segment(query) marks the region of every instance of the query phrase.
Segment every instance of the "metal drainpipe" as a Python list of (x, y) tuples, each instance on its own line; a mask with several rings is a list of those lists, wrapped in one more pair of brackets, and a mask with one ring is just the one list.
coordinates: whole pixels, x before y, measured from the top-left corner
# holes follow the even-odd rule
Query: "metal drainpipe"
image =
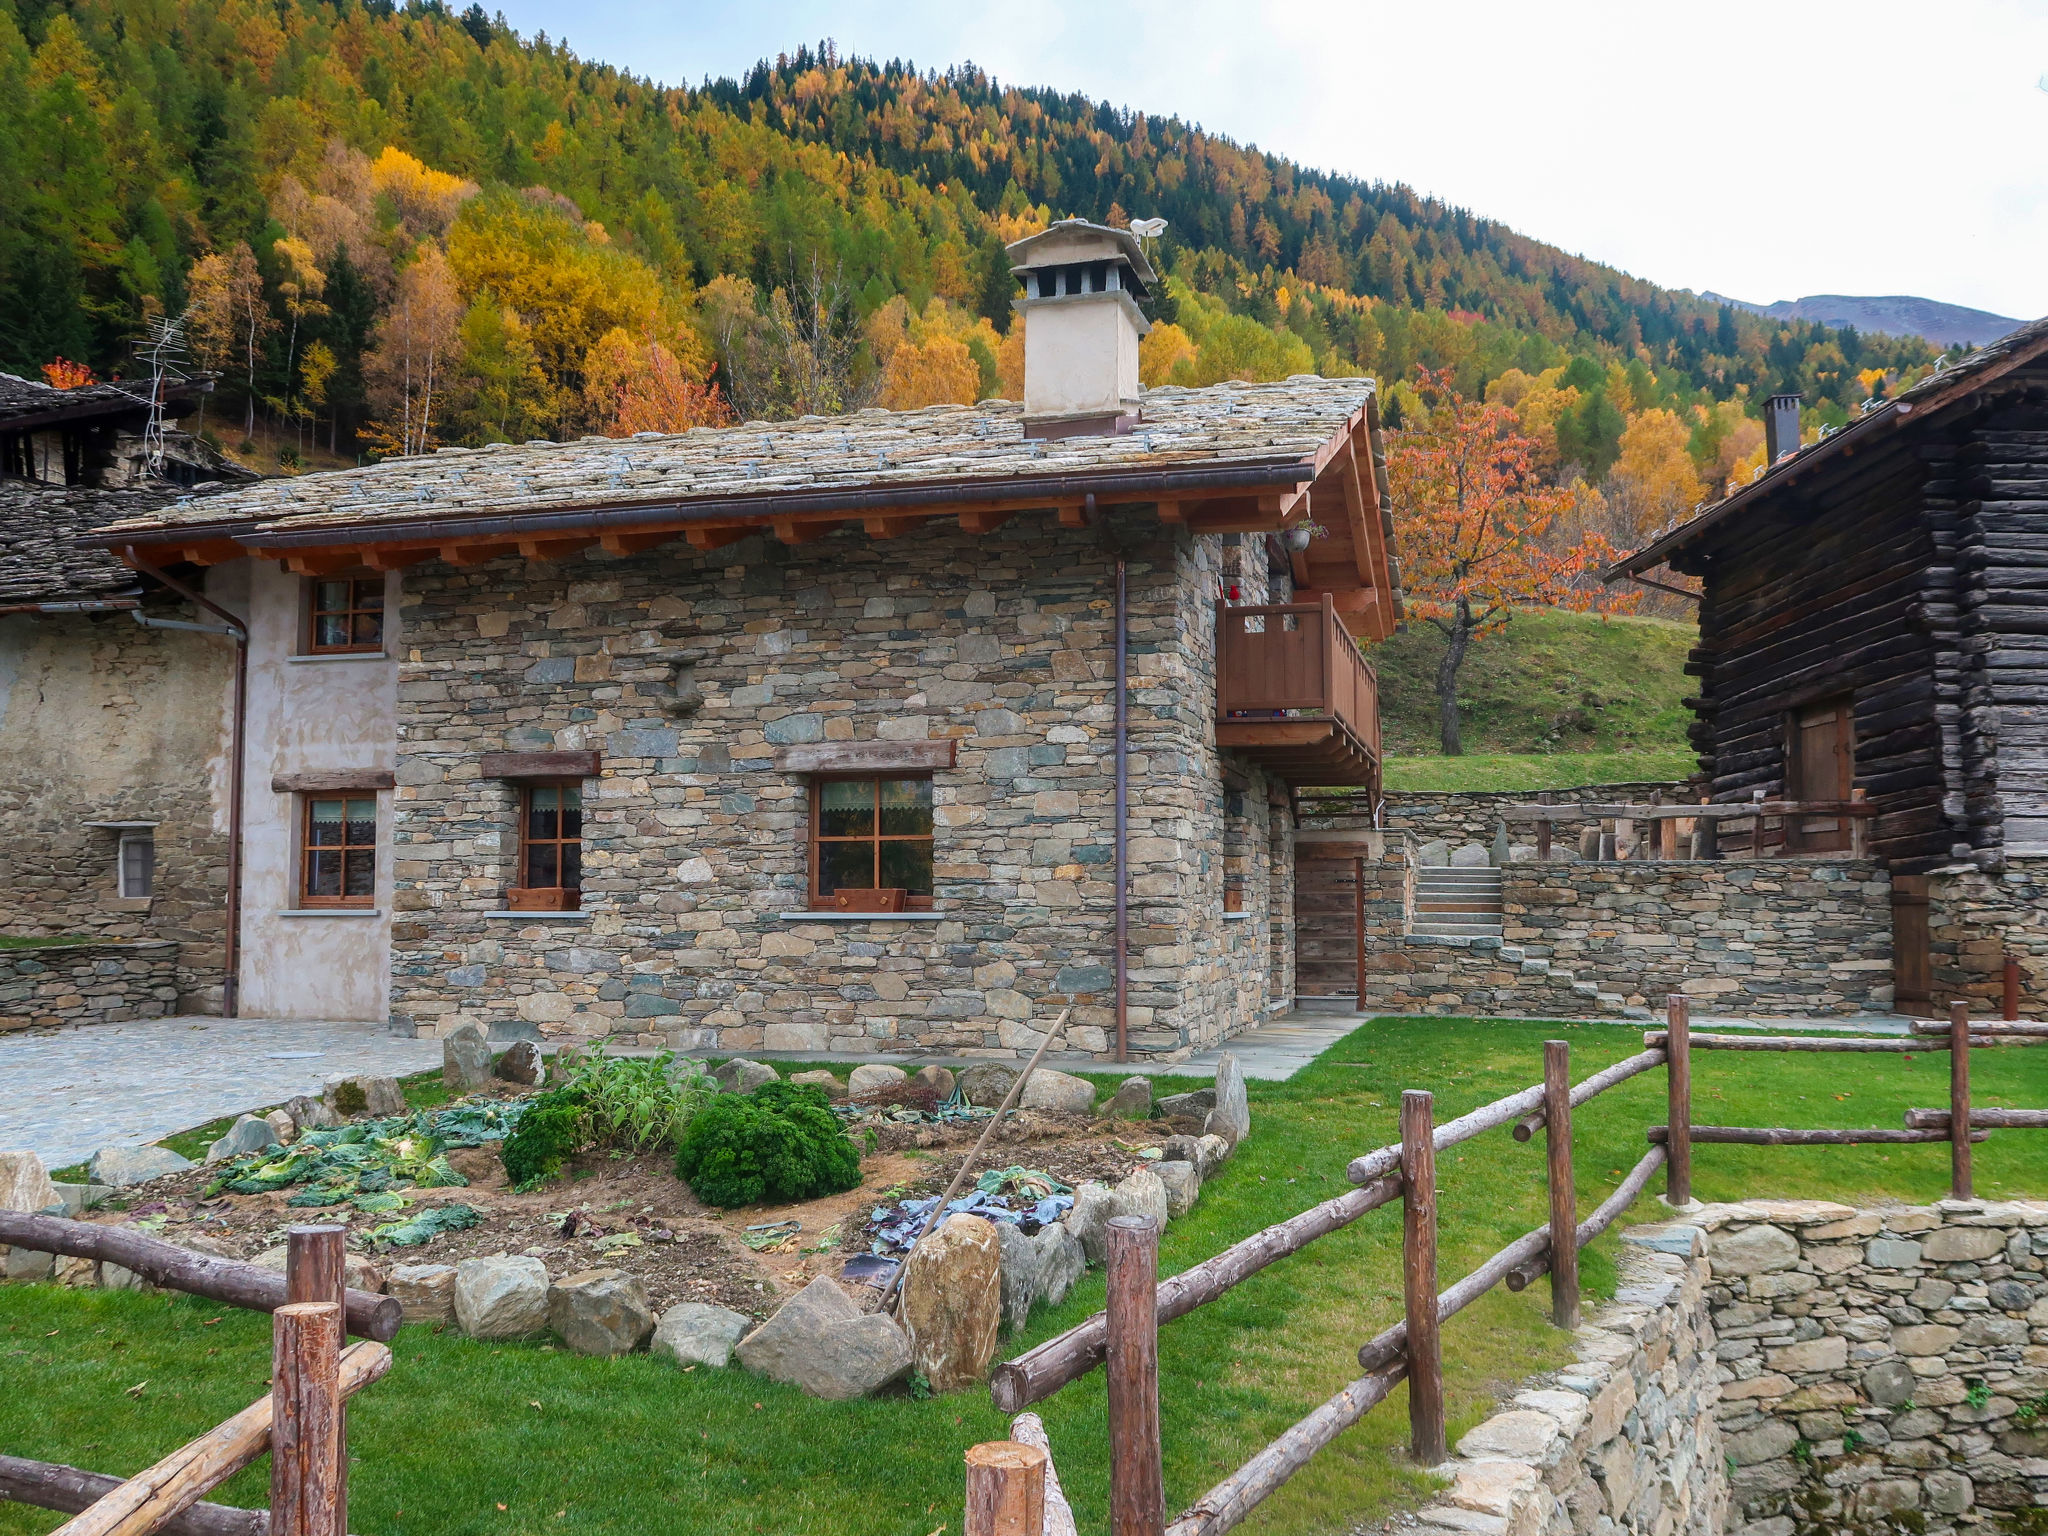
[(1127, 940), (1128, 936), (1128, 903), (1127, 804), (1128, 800), (1127, 701), (1127, 584), (1126, 561), (1120, 556), (1116, 563), (1115, 632), (1114, 817), (1115, 909), (1115, 1014), (1116, 1058), (1119, 1063), (1129, 1061), (1127, 1030), (1128, 992)]
[(235, 645), (235, 670), (231, 738), (228, 876), (223, 991), (223, 1015), (238, 1018), (239, 928), (241, 909), (245, 734), (247, 709), (248, 633), (245, 621), (183, 583), (143, 561), (131, 544), (123, 550), (124, 562), (223, 620)]

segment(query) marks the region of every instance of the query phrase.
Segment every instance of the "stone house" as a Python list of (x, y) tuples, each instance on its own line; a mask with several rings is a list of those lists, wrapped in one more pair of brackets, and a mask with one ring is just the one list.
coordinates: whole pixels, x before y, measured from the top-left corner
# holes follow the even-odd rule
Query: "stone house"
[(1197, 1050), (1292, 1002), (1293, 790), (1304, 784), (1379, 786), (1376, 684), (1356, 644), (1389, 634), (1401, 613), (1373, 383), (1315, 378), (1144, 391), (1136, 373), (1151, 266), (1129, 233), (1070, 221), (1012, 247), (1026, 324), (1026, 401), (464, 450), (261, 484), (119, 520), (96, 536), (134, 570), (193, 586), (247, 628), (240, 1001), (249, 1014), (376, 1018), (428, 1034), (474, 1024), (721, 1050), (1015, 1052), (1071, 1005), (1067, 1049), (1168, 1059)]
[[(1875, 807), (1869, 849), (1891, 876), (1897, 999), (1902, 1009), (1927, 1010), (1964, 995), (1996, 1007), (2006, 955), (2019, 961), (2024, 1009), (2048, 1009), (2048, 592), (2048, 320), (2023, 327), (1805, 447), (1798, 446), (1798, 397), (1776, 396), (1766, 407), (1771, 466), (1760, 478), (1646, 545), (1608, 573), (1610, 579), (1644, 576), (1663, 565), (1702, 582), (1693, 737), (1712, 799), (1846, 800), (1860, 793)], [(1849, 846), (1843, 818), (1808, 817), (1769, 833), (1788, 852), (1816, 854)]]

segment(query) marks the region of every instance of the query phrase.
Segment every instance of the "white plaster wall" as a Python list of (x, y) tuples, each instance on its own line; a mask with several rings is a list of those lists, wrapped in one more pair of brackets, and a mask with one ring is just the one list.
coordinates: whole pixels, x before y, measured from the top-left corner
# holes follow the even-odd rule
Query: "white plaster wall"
[(392, 793), (378, 791), (378, 860), (374, 916), (285, 916), (297, 908), (299, 796), (272, 792), (273, 775), (303, 772), (396, 767), (398, 572), (386, 577), (385, 653), (342, 660), (294, 660), (300, 641), (302, 579), (282, 572), (276, 562), (251, 560), (210, 571), (209, 593), (248, 617), (250, 636), (244, 837), (241, 1014), (254, 1017), (382, 1021), (388, 1018), (392, 908)]

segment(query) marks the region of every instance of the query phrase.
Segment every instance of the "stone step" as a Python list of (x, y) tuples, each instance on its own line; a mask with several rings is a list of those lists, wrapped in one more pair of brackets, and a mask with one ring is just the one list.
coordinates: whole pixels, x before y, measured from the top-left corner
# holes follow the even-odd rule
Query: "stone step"
[(1419, 896), (1414, 909), (1419, 912), (1456, 913), (1466, 912), (1490, 914), (1497, 917), (1503, 913), (1503, 904), (1497, 899), (1490, 902), (1481, 897)]
[(1412, 924), (1409, 931), (1413, 935), (1427, 937), (1474, 937), (1499, 938), (1503, 932), (1500, 924), (1460, 923), (1434, 919), (1420, 919)]

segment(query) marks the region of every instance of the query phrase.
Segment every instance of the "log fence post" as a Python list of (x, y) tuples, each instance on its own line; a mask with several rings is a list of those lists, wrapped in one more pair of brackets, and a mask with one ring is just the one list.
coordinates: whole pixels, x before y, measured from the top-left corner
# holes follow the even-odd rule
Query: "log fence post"
[(1971, 1145), (1969, 1135), (1971, 1097), (1969, 1060), (1971, 1045), (1968, 1001), (1956, 1000), (1950, 1004), (1950, 1095), (1951, 1199), (1964, 1200), (1972, 1198), (1973, 1180)]
[(1418, 1090), (1404, 1090), (1400, 1114), (1404, 1217), (1403, 1250), (1404, 1294), (1412, 1459), (1419, 1466), (1435, 1466), (1447, 1458), (1437, 1277), (1437, 1200), (1432, 1093)]
[(1163, 1467), (1158, 1392), (1157, 1316), (1156, 1305), (1158, 1228), (1149, 1216), (1118, 1216), (1106, 1225), (1106, 1364), (1111, 1463), (1110, 1476), (1111, 1536), (1164, 1536)]
[(1014, 1441), (993, 1441), (972, 1446), (965, 1452), (966, 1476), (963, 1536), (1044, 1536), (1047, 1453), (1038, 1447)]
[(339, 1362), (342, 1334), (342, 1308), (336, 1301), (289, 1303), (274, 1313), (273, 1416), (271, 1431), (271, 1536), (344, 1536), (345, 1527), (340, 1518), (340, 1412), (342, 1401)]
[(2019, 1020), (2019, 994), (2020, 968), (2017, 959), (2008, 952), (2003, 956), (2002, 979), (2002, 1019), (2009, 1022)]
[[(287, 1301), (293, 1303), (346, 1302), (346, 1227), (336, 1224), (314, 1223), (291, 1226), (287, 1233)], [(336, 1529), (347, 1530), (347, 1404), (337, 1403), (338, 1425), (336, 1439)]]
[(1562, 1329), (1576, 1329), (1580, 1322), (1576, 1201), (1573, 1167), (1569, 1042), (1553, 1039), (1544, 1045), (1544, 1096), (1551, 1253), (1550, 1270), (1553, 1324)]
[(1690, 999), (1676, 991), (1667, 997), (1667, 1123), (1668, 1127), (1667, 1204), (1678, 1208), (1692, 1204), (1691, 1175), (1690, 1026)]

